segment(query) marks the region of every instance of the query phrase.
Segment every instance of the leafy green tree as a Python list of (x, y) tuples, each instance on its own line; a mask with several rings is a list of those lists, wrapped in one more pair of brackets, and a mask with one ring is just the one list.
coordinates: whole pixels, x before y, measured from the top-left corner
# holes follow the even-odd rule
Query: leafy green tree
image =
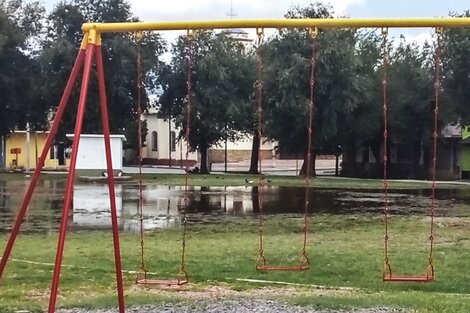
[[(306, 174), (307, 131), (308, 115), (307, 105), (310, 95), (310, 61), (312, 54), (312, 40), (306, 30), (288, 29), (282, 29), (270, 42), (267, 47), (266, 66), (266, 104), (267, 120), (266, 129), (269, 137), (279, 141), (280, 148), (292, 153), (301, 153), (305, 155), (301, 174)], [(338, 128), (341, 123), (340, 117), (346, 112), (350, 112), (357, 104), (359, 100), (360, 90), (355, 79), (354, 65), (355, 59), (355, 32), (351, 30), (321, 30), (317, 38), (317, 59), (315, 71), (315, 89), (314, 98), (315, 108), (313, 120), (314, 135), (312, 152), (314, 155), (329, 146), (332, 139), (338, 138)], [(286, 18), (329, 18), (334, 16), (331, 7), (319, 3), (315, 3), (304, 8), (300, 7), (295, 8), (288, 12)], [(314, 157), (311, 168), (314, 172)]]
[(418, 172), (419, 161), (421, 157), (421, 147), (428, 144), (432, 134), (433, 128), (434, 94), (433, 83), (433, 51), (427, 47), (420, 49), (415, 42), (410, 44), (402, 41), (398, 47), (391, 56), (389, 70), (389, 110), (390, 114), (389, 123), (389, 130), (392, 142), (408, 151), (411, 158), (411, 166), (409, 174), (411, 178), (417, 178)]
[[(83, 35), (81, 31), (81, 26), (85, 21), (104, 22), (123, 22), (138, 21), (132, 15), (129, 2), (122, 0), (109, 0), (96, 2), (92, 0), (75, 0), (71, 2), (62, 2), (57, 5), (49, 17), (51, 22), (40, 59), (45, 80), (43, 87), (43, 101), (47, 102), (53, 111), (63, 91), (64, 84), (70, 72)], [(103, 53), (111, 132), (125, 133), (130, 147), (135, 147), (136, 109), (137, 49), (134, 34), (126, 33), (103, 34)], [(147, 93), (158, 89), (158, 74), (164, 66), (159, 57), (166, 51), (165, 42), (158, 33), (144, 33), (142, 40), (142, 68), (144, 83), (142, 102), (142, 109), (144, 113), (149, 104)], [(92, 76), (83, 132), (96, 133), (101, 132), (100, 111), (96, 76)], [(66, 133), (72, 131), (75, 123), (75, 114), (79, 88), (75, 89), (70, 107), (63, 119), (62, 136)]]
[[(466, 28), (450, 28), (444, 30), (443, 37), (443, 59), (444, 75), (443, 86), (445, 101), (446, 103), (442, 109), (451, 108), (450, 112), (445, 110), (447, 119), (455, 121), (460, 120), (461, 124), (466, 125), (470, 123), (470, 112), (468, 109), (470, 105), (470, 58), (468, 57), (470, 49), (470, 29)], [(470, 17), (470, 11), (466, 10), (463, 14), (452, 13), (451, 16), (456, 17)]]
[(41, 29), (40, 22), (44, 9), (36, 2), (26, 3), (20, 0), (10, 1), (0, 0), (0, 93), (2, 97), (0, 101), (0, 135), (5, 135), (16, 127), (24, 128), (27, 121), (34, 128), (44, 124), (46, 114), (36, 102), (36, 76), (38, 72), (38, 67), (31, 49), (30, 45), (39, 35)]
[[(191, 96), (192, 102), (189, 143), (193, 151), (198, 150), (201, 155), (201, 173), (208, 173), (207, 158), (207, 152), (210, 147), (225, 139), (236, 139), (240, 134), (239, 130), (246, 130), (246, 116), (250, 114), (252, 105), (249, 98), (252, 93), (254, 79), (253, 60), (247, 57), (240, 43), (222, 34), (217, 34), (212, 31), (198, 31), (192, 35), (192, 69), (191, 78), (193, 87)], [(185, 115), (185, 106), (187, 102), (187, 83), (188, 55), (189, 43), (187, 37), (179, 37), (172, 50), (173, 56), (171, 63), (161, 75), (163, 90), (160, 100), (160, 113), (166, 117), (170, 114), (175, 120), (177, 126), (181, 127), (180, 137), (184, 136), (186, 130)]]
[(369, 147), (380, 166), (380, 151), (383, 135), (383, 118), (381, 102), (382, 100), (382, 69), (381, 65), (382, 57), (382, 38), (374, 31), (359, 31), (356, 35), (355, 65), (354, 70), (356, 74), (354, 79), (360, 91), (357, 104), (352, 110), (341, 113), (338, 137), (333, 143), (338, 143), (342, 147), (343, 157), (343, 175), (349, 176), (357, 174), (355, 170), (355, 157), (359, 148), (364, 147), (368, 154)]

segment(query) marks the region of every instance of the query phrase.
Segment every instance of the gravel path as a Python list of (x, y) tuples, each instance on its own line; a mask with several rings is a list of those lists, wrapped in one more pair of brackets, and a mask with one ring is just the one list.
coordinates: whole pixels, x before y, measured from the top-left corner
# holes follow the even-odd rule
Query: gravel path
[[(295, 306), (285, 304), (278, 302), (266, 300), (224, 300), (219, 302), (198, 301), (191, 304), (166, 304), (155, 306), (144, 306), (127, 309), (126, 312), (133, 313), (411, 313), (409, 311), (398, 309), (374, 308), (351, 310), (316, 310)], [(57, 313), (117, 313), (118, 309), (99, 310), (77, 309), (69, 310), (58, 310)]]

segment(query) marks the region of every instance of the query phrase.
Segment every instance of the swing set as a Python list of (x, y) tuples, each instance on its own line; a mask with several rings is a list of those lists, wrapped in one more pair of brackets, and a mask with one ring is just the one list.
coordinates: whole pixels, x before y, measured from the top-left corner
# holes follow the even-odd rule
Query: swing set
[[(307, 175), (305, 183), (306, 191), (304, 206), (303, 242), (298, 266), (273, 266), (268, 264), (264, 249), (263, 186), (263, 181), (260, 174), (258, 197), (260, 205), (259, 224), (259, 252), (256, 262), (256, 269), (264, 271), (301, 271), (309, 269), (310, 264), (307, 252), (308, 215), (310, 184), (310, 166), (313, 128), (315, 72), (316, 56), (316, 38), (320, 28), (382, 28), (383, 44), (383, 83), (384, 141), (384, 176), (383, 180), (384, 196), (385, 233), (384, 238), (384, 281), (409, 282), (429, 282), (434, 279), (433, 252), (437, 148), (441, 66), (441, 37), (443, 28), (470, 27), (470, 18), (426, 18), (424, 19), (312, 19), (244, 20), (198, 21), (144, 23), (140, 22), (124, 23), (85, 23), (82, 27), (84, 34), (81, 45), (58, 107), (38, 163), (20, 207), (0, 262), (0, 278), (2, 277), (42, 170), (75, 84), (83, 68), (69, 172), (67, 178), (48, 309), (49, 313), (55, 312), (64, 248), (67, 231), (67, 219), (72, 201), (78, 150), (92, 68), (95, 63), (98, 81), (99, 97), (107, 166), (107, 173), (113, 173), (107, 100), (101, 41), (102, 34), (113, 32), (130, 32), (135, 34), (137, 53), (137, 117), (140, 121), (142, 89), (141, 52), (142, 31), (187, 30), (189, 47), (187, 81), (186, 124), (185, 138), (187, 146), (186, 160), (189, 154), (189, 142), (192, 87), (191, 75), (192, 67), (192, 46), (193, 30), (202, 29), (252, 28), (257, 30), (258, 40), (257, 54), (258, 62), (257, 100), (258, 104), (258, 136), (260, 141), (263, 133), (262, 123), (263, 105), (263, 63), (262, 52), (263, 28), (296, 28), (309, 30), (312, 41), (312, 54), (310, 68), (310, 99), (308, 105), (307, 131), (308, 135)], [(423, 275), (396, 275), (392, 270), (389, 254), (389, 211), (388, 207), (387, 154), (388, 125), (387, 116), (387, 68), (388, 62), (387, 39), (388, 28), (423, 27), (436, 29), (437, 41), (435, 57), (435, 99), (433, 145), (433, 163), (432, 173), (433, 179), (430, 212), (430, 245), (427, 269)], [(188, 200), (188, 174), (185, 175), (184, 206), (182, 213), (183, 236), (180, 269), (177, 279), (163, 280), (152, 278), (147, 268), (144, 253), (144, 235), (142, 203), (142, 158), (139, 152), (139, 202), (141, 259), (136, 284), (151, 285), (180, 286), (188, 283), (188, 275), (185, 268), (186, 225), (185, 210)], [(119, 312), (125, 313), (124, 294), (118, 224), (115, 197), (115, 178), (110, 174), (108, 180)], [(139, 121), (138, 126), (138, 147), (142, 149), (141, 132), (141, 125)], [(259, 157), (259, 170), (262, 174), (262, 161)]]

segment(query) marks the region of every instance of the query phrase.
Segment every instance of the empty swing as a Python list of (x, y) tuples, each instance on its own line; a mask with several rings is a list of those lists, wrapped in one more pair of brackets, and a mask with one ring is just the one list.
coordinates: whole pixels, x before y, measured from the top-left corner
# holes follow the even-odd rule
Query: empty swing
[[(158, 279), (150, 278), (151, 274), (147, 269), (146, 261), (144, 253), (144, 228), (143, 203), (142, 162), (142, 158), (141, 154), (142, 148), (142, 135), (141, 110), (142, 76), (142, 41), (143, 37), (141, 32), (137, 32), (135, 36), (137, 51), (137, 106), (136, 110), (138, 129), (138, 147), (139, 151), (138, 160), (139, 165), (138, 180), (139, 197), (138, 200), (138, 211), (140, 219), (140, 267), (135, 282), (137, 285), (170, 287), (173, 286), (181, 286), (189, 283), (188, 274), (185, 268), (186, 235), (187, 231), (187, 223), (185, 214), (188, 201), (188, 171), (186, 171), (185, 177), (184, 200), (184, 204), (182, 216), (182, 224), (183, 228), (181, 252), (179, 271), (176, 279)], [(186, 124), (186, 128), (185, 139), (187, 144), (186, 155), (186, 164), (188, 164), (189, 154), (190, 115), (191, 107), (191, 102), (192, 86), (191, 82), (192, 60), (192, 33), (188, 30), (188, 54), (187, 87)]]
[(388, 109), (387, 102), (387, 74), (388, 56), (387, 41), (388, 29), (382, 28), (383, 44), (383, 100), (384, 128), (383, 137), (384, 141), (383, 168), (384, 208), (385, 231), (384, 240), (384, 263), (383, 282), (430, 282), (434, 280), (433, 252), (434, 236), (434, 218), (436, 207), (435, 195), (436, 179), (437, 146), (438, 130), (438, 119), (440, 95), (442, 58), (441, 51), (442, 29), (437, 27), (436, 32), (435, 69), (435, 80), (434, 84), (435, 94), (434, 119), (433, 142), (432, 175), (432, 191), (430, 207), (430, 221), (429, 250), (428, 263), (424, 274), (420, 275), (397, 275), (393, 273), (389, 255), (389, 248), (388, 244), (389, 238), (389, 227), (388, 223), (389, 219), (388, 196), (387, 167), (387, 142), (388, 134), (387, 123), (388, 119), (387, 114)]
[(312, 53), (310, 61), (310, 71), (308, 111), (307, 132), (308, 141), (307, 144), (307, 160), (305, 186), (305, 195), (303, 221), (303, 242), (298, 265), (276, 266), (269, 265), (264, 250), (264, 228), (263, 205), (263, 185), (262, 168), (261, 143), (263, 132), (263, 57), (262, 50), (264, 33), (263, 35), (263, 29), (257, 29), (256, 31), (258, 38), (257, 42), (258, 76), (257, 86), (258, 122), (258, 140), (260, 141), (258, 147), (259, 176), (258, 187), (259, 219), (259, 250), (256, 262), (256, 270), (267, 271), (302, 271), (310, 269), (310, 263), (307, 252), (309, 194), (311, 182), (311, 158), (313, 127), (314, 97), (315, 75), (315, 69), (317, 58), (317, 42), (318, 28), (308, 30), (311, 40)]

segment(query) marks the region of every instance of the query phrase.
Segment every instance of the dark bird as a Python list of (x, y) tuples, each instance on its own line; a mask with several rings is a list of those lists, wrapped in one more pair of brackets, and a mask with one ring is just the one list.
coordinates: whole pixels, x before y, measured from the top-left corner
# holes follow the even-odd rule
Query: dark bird
[(267, 182), (270, 183), (273, 181), (268, 179)]

